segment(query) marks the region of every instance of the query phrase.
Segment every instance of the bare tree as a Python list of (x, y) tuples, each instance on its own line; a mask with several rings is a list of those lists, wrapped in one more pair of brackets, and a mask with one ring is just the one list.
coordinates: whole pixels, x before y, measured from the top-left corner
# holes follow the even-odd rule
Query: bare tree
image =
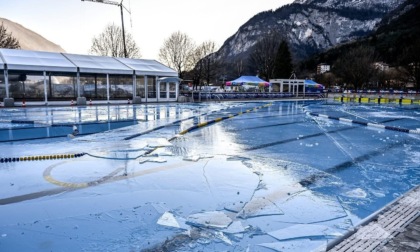
[(276, 57), (281, 39), (281, 36), (276, 32), (271, 32), (263, 37), (260, 41), (256, 43), (254, 49), (250, 55), (250, 65), (256, 67), (259, 75), (267, 80), (273, 77), (274, 68), (275, 68)]
[(13, 38), (12, 33), (8, 33), (7, 30), (7, 29), (2, 22), (0, 26), (0, 48), (19, 49), (20, 49), (20, 45), (18, 40), (14, 37)]
[(213, 54), (216, 50), (216, 46), (215, 42), (211, 41), (206, 41), (201, 44), (195, 48), (194, 52), (191, 57), (192, 63), (195, 66), (193, 70), (194, 78), (196, 80), (197, 84), (201, 84), (204, 79), (208, 85), (210, 83), (212, 78), (216, 76), (217, 69), (218, 67), (218, 63)]
[(420, 39), (418, 39), (412, 44), (413, 45), (406, 48), (405, 49), (402, 56), (401, 57), (401, 64), (409, 74), (409, 81), (415, 84), (415, 87), (416, 91), (420, 91), (420, 47), (419, 42), (420, 44)]
[(361, 46), (353, 49), (349, 51), (345, 54), (339, 59), (337, 61), (333, 70), (338, 76), (342, 77), (344, 82), (352, 84), (356, 91), (361, 88), (366, 84), (368, 84), (370, 80), (375, 73), (376, 70), (373, 64), (375, 62), (376, 58), (374, 54), (374, 49), (370, 47)]
[[(106, 27), (104, 31), (92, 40), (92, 45), (90, 49), (90, 53), (102, 56), (121, 57), (125, 57), (124, 52), (124, 47), (122, 33), (121, 28), (113, 24), (111, 24)], [(125, 34), (127, 57), (130, 58), (140, 58), (141, 56), (139, 48), (130, 33)]]
[(179, 31), (172, 33), (170, 37), (165, 40), (163, 45), (160, 49), (159, 54), (159, 59), (170, 67), (174, 69), (178, 72), (180, 78), (182, 78), (183, 72), (191, 70), (194, 66), (193, 64), (194, 60), (190, 59), (192, 58), (194, 53), (195, 45), (191, 38), (187, 35)]
[(322, 84), (327, 88), (331, 88), (330, 89), (337, 83), (337, 77), (331, 72), (326, 72), (322, 74), (320, 74), (315, 76), (315, 81)]

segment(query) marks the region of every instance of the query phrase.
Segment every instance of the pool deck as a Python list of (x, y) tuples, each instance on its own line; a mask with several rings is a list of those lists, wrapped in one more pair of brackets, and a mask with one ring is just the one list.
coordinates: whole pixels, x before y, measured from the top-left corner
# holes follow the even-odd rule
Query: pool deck
[(396, 200), (386, 206), (366, 219), (366, 220), (347, 235), (329, 244), (327, 251), (347, 252), (354, 251), (420, 251), (420, 186), (417, 186)]

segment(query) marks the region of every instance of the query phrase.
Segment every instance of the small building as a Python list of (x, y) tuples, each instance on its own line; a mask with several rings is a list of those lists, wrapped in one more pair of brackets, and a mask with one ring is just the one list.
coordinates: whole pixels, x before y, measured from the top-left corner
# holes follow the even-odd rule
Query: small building
[(290, 93), (295, 96), (303, 95), (303, 96), (307, 93), (322, 93), (324, 90), (324, 86), (315, 82), (311, 80), (301, 79), (270, 79), (271, 87), (271, 92)]
[(380, 71), (388, 71), (389, 69), (389, 65), (383, 62), (375, 62), (374, 65), (375, 69), (379, 70)]
[(325, 63), (321, 63), (317, 65), (317, 74), (322, 74), (326, 72), (329, 72), (330, 70), (330, 65), (329, 65)]
[(303, 79), (270, 79), (269, 82), (270, 82), (272, 86), (271, 88), (271, 92), (290, 93), (294, 95), (298, 96), (299, 93), (303, 94), (305, 91), (304, 87), (305, 83)]
[(177, 101), (179, 90), (179, 84), (180, 80), (176, 71), (155, 60), (120, 58), (88, 55), (9, 49), (0, 49), (0, 99), (22, 99), (38, 101), (45, 101), (46, 106), (49, 101), (69, 100), (82, 98), (107, 101), (129, 99), (145, 102), (160, 102)]

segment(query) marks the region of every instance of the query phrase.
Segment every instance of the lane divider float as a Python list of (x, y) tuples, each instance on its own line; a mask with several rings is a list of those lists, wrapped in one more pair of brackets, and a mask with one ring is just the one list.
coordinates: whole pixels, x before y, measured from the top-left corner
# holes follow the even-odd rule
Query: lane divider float
[(51, 160), (61, 159), (65, 159), (78, 158), (83, 156), (87, 154), (88, 153), (77, 153), (75, 154), (63, 154), (43, 155), (32, 156), (12, 157), (4, 157), (0, 158), (0, 163), (18, 162), (31, 161)]
[(312, 112), (308, 112), (307, 114), (311, 116), (319, 117), (324, 118), (341, 121), (344, 122), (356, 124), (364, 126), (379, 128), (389, 130), (407, 133), (412, 134), (420, 134), (420, 130), (417, 129), (417, 130), (402, 128), (401, 127), (389, 126), (381, 124), (371, 123), (343, 118), (316, 113)]

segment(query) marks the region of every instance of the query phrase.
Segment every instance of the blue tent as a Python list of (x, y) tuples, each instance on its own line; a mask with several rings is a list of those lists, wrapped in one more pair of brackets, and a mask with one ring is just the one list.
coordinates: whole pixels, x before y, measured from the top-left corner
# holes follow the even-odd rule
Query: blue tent
[(244, 85), (261, 86), (267, 87), (270, 86), (270, 83), (263, 80), (258, 77), (254, 76), (242, 76), (237, 79), (230, 81), (226, 82), (226, 86), (240, 86)]
[(324, 88), (324, 86), (315, 82), (311, 80), (306, 80), (304, 81), (305, 87), (305, 92), (323, 92)]

